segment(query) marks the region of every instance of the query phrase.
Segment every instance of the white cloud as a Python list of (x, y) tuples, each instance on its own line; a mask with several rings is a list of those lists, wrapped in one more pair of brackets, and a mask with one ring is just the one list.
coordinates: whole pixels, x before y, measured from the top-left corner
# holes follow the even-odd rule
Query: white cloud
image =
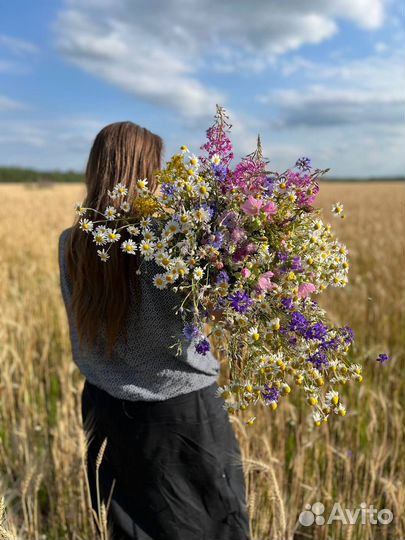
[(216, 102), (226, 103), (226, 96), (200, 79), (200, 70), (228, 72), (240, 70), (261, 71), (278, 56), (299, 48), (303, 45), (320, 43), (338, 32), (338, 19), (348, 18), (363, 28), (374, 29), (383, 24), (384, 0), (329, 0), (321, 3), (317, 0), (258, 0), (253, 4), (245, 0), (222, 2), (215, 0), (174, 0), (170, 2), (151, 2), (140, 5), (128, 0), (92, 0), (84, 3), (80, 0), (68, 0), (66, 9), (60, 13), (56, 25), (58, 47), (65, 57), (89, 72), (149, 102), (166, 106), (184, 115), (200, 118), (210, 115)]
[(27, 108), (27, 107), (28, 106), (23, 103), (7, 97), (5, 96), (0, 95), (0, 111), (10, 111), (19, 110)]
[(0, 49), (5, 49), (15, 55), (33, 55), (37, 53), (38, 49), (36, 45), (23, 39), (18, 38), (3, 34), (0, 34)]

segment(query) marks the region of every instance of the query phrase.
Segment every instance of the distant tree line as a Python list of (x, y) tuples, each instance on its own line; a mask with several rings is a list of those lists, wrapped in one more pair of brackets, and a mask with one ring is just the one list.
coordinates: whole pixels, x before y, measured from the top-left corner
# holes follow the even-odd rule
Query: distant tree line
[(40, 171), (28, 168), (10, 167), (0, 167), (0, 182), (39, 182), (83, 182), (84, 178), (83, 173), (67, 170), (69, 171)]
[[(40, 183), (61, 182), (84, 182), (84, 174), (76, 171), (40, 171), (28, 168), (10, 167), (0, 167), (0, 182), (36, 182)], [(404, 177), (384, 177), (362, 178), (341, 178), (324, 176), (321, 180), (322, 182), (335, 181), (343, 181), (347, 182), (362, 181), (404, 181)]]

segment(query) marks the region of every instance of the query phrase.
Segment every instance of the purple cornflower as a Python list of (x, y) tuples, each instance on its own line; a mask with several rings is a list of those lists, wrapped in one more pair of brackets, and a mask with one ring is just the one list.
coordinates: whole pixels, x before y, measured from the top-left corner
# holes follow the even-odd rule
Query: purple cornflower
[(290, 298), (282, 298), (281, 303), (286, 310), (290, 310), (293, 309), (294, 305), (294, 303), (292, 299)]
[(300, 157), (296, 162), (295, 166), (301, 170), (304, 171), (309, 171), (312, 167), (310, 158), (306, 157)]
[(222, 270), (224, 271), (220, 271), (217, 276), (216, 281), (217, 284), (224, 283), (228, 283), (229, 281), (229, 277), (226, 271)]
[(326, 354), (322, 351), (318, 351), (307, 358), (307, 361), (311, 362), (317, 370), (319, 370), (323, 367), (321, 366), (328, 367), (329, 363)]
[(161, 190), (163, 193), (164, 194), (170, 196), (174, 194), (176, 190), (176, 187), (172, 184), (168, 184), (166, 183), (161, 185)]
[(308, 339), (312, 339), (323, 340), (327, 334), (328, 330), (327, 326), (325, 326), (322, 322), (318, 322), (307, 329), (305, 333), (305, 338)]
[(206, 354), (210, 349), (210, 344), (208, 340), (204, 338), (200, 342), (199, 341), (195, 347), (196, 352), (203, 355), (207, 355)]
[(188, 340), (190, 341), (200, 336), (200, 331), (197, 326), (191, 323), (187, 323), (184, 327), (183, 329), (183, 333), (187, 339)]
[(300, 313), (296, 311), (292, 313), (290, 325), (290, 330), (296, 331), (302, 334), (304, 334), (307, 330), (310, 323), (309, 322), (305, 317), (305, 316)]
[(346, 326), (340, 328), (340, 333), (341, 333), (345, 343), (348, 344), (352, 343), (354, 339), (354, 333), (352, 329), (350, 327)]
[(222, 246), (224, 239), (224, 235), (222, 232), (218, 231), (216, 233), (212, 235), (212, 238), (209, 242), (212, 247), (216, 249), (220, 249)]
[(277, 254), (278, 257), (280, 261), (284, 263), (288, 261), (288, 253), (281, 251), (280, 250)]
[(291, 265), (291, 270), (295, 272), (302, 272), (303, 270), (302, 265), (302, 261), (300, 256), (297, 256), (293, 258)]
[(273, 387), (269, 387), (266, 383), (263, 388), (267, 391), (263, 392), (263, 396), (266, 402), (278, 402), (280, 396), (280, 392), (277, 388)]
[(386, 353), (381, 353), (376, 359), (376, 361), (382, 363), (380, 364), (384, 364), (387, 361), (391, 359)]
[(214, 173), (215, 177), (219, 183), (223, 183), (226, 179), (228, 172), (228, 167), (224, 165), (220, 164), (212, 164), (212, 169)]
[(248, 294), (244, 291), (238, 291), (229, 297), (231, 303), (231, 307), (236, 311), (240, 313), (246, 313), (249, 309), (252, 303), (253, 302)]

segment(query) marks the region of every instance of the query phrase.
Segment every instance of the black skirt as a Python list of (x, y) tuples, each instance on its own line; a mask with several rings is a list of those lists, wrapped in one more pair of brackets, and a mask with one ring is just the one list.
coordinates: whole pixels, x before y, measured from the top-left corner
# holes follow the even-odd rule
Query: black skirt
[[(113, 539), (162, 540), (250, 540), (248, 514), (246, 505), (245, 486), (240, 449), (227, 413), (222, 406), (223, 400), (215, 396), (217, 382), (205, 388), (159, 402), (134, 401), (120, 400), (86, 381), (82, 396), (82, 416), (88, 443), (88, 473), (93, 510), (97, 511), (99, 501), (109, 502), (108, 520)], [(105, 437), (107, 441), (101, 465), (97, 466), (97, 457)], [(100, 490), (97, 496), (97, 482)]]

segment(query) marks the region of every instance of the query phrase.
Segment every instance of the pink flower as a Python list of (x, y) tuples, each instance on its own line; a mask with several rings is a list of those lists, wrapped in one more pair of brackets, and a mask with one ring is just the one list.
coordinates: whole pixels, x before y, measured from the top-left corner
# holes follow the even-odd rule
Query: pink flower
[(231, 238), (235, 243), (239, 243), (240, 242), (246, 238), (246, 232), (243, 228), (237, 227), (235, 227), (231, 233)]
[(278, 209), (277, 205), (274, 202), (270, 201), (263, 207), (263, 211), (268, 215), (271, 215), (276, 213)]
[(304, 298), (308, 296), (312, 293), (316, 291), (316, 290), (315, 286), (311, 283), (303, 283), (299, 286), (298, 291), (298, 295), (300, 298)]
[(247, 278), (251, 275), (251, 273), (249, 269), (247, 268), (243, 268), (241, 271), (241, 273), (242, 277), (246, 279)]
[(263, 291), (267, 291), (272, 289), (276, 287), (276, 285), (270, 281), (272, 276), (273, 278), (274, 274), (274, 273), (270, 271), (264, 273), (259, 277), (258, 282), (258, 287)]
[(244, 203), (242, 204), (240, 208), (247, 214), (251, 216), (255, 216), (259, 215), (261, 207), (262, 207), (263, 203), (263, 201), (259, 199), (255, 199), (254, 197), (250, 195)]

